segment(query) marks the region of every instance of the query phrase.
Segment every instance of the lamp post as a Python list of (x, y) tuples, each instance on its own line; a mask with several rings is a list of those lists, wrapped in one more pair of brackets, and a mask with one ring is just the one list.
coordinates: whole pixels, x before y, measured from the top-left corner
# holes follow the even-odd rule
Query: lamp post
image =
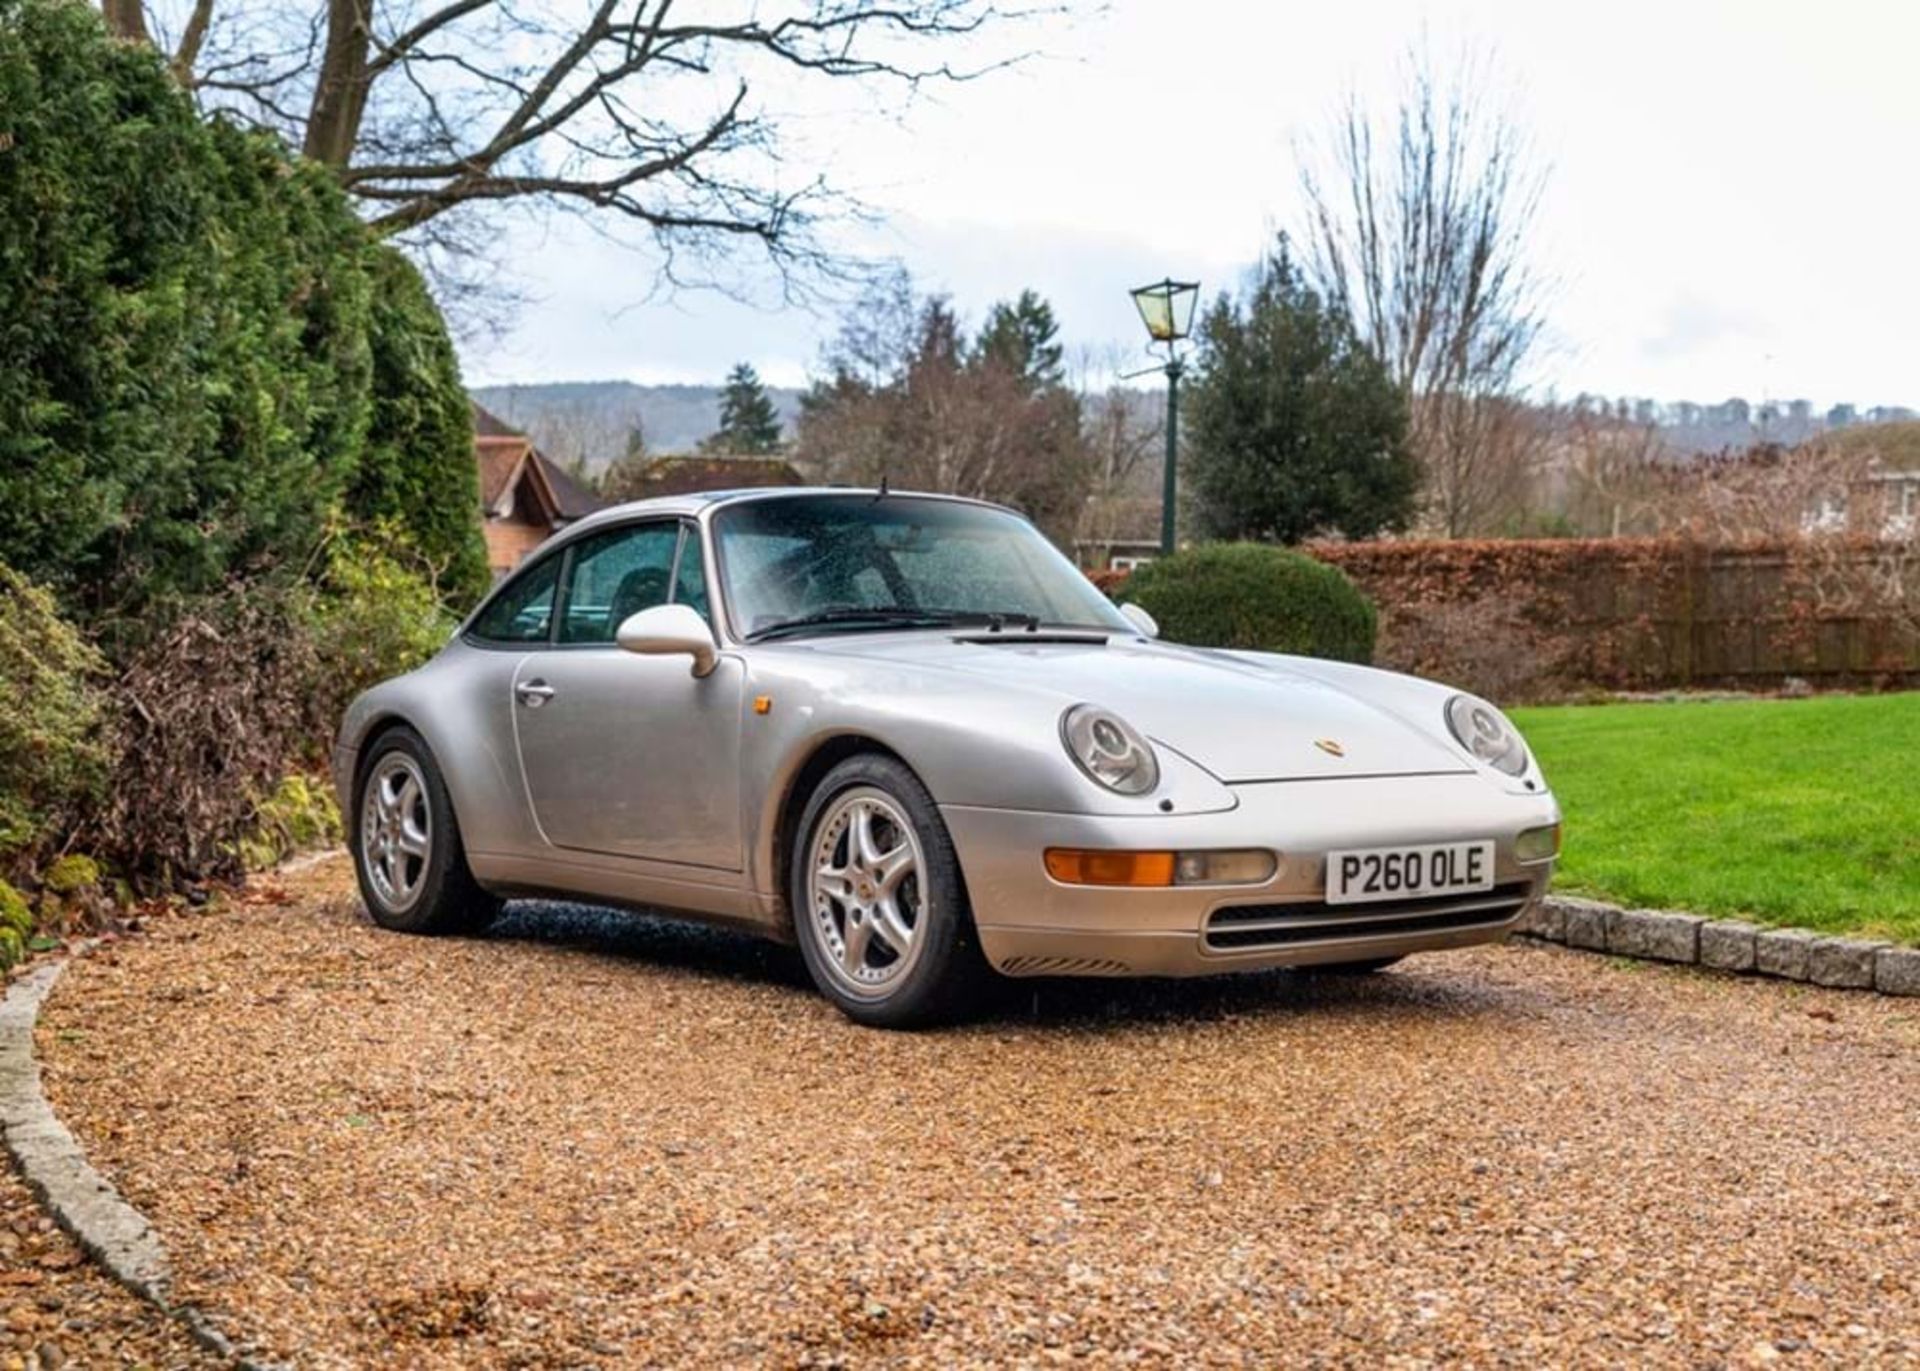
[(1176, 549), (1177, 439), (1178, 385), (1184, 368), (1177, 344), (1188, 336), (1199, 289), (1198, 282), (1177, 282), (1169, 278), (1131, 291), (1131, 295), (1153, 343), (1166, 345), (1167, 359), (1163, 369), (1168, 381), (1161, 543), (1161, 554), (1171, 554)]

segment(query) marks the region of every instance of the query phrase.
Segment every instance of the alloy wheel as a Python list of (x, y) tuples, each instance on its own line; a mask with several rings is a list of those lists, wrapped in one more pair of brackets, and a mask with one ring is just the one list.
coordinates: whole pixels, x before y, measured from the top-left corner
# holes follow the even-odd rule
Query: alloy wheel
[(419, 900), (425, 884), (432, 851), (433, 823), (424, 776), (418, 763), (404, 752), (394, 751), (379, 758), (363, 792), (360, 832), (360, 854), (374, 894), (391, 914), (405, 913)]
[(830, 975), (853, 994), (868, 997), (883, 993), (911, 971), (922, 949), (924, 925), (925, 858), (918, 835), (898, 802), (877, 787), (857, 787), (836, 798), (815, 826), (811, 847), (810, 922)]

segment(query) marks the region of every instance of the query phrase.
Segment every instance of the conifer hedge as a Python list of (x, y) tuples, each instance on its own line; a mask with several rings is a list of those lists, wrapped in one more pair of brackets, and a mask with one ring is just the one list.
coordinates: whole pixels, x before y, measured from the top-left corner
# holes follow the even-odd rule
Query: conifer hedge
[(443, 323), (410, 265), (369, 236), (326, 171), (290, 156), (274, 139), (201, 116), (152, 50), (111, 40), (93, 9), (74, 0), (0, 0), (0, 559), (53, 590), (68, 613), (108, 648), (141, 638), (175, 606), (226, 585), (307, 566), (333, 518), (398, 528), (443, 575), (442, 593), (459, 602), (485, 586), (467, 405)]

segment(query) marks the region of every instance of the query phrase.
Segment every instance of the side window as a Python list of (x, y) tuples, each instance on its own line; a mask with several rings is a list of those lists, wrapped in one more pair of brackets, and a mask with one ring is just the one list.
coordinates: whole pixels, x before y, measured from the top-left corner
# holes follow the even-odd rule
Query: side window
[(674, 554), (679, 536), (679, 524), (667, 522), (617, 528), (578, 542), (574, 548), (565, 596), (559, 642), (570, 644), (612, 643), (620, 622), (641, 610), (668, 603)]
[(691, 525), (685, 525), (679, 556), (678, 566), (672, 602), (689, 606), (711, 623), (704, 570), (701, 540), (697, 529)]
[(489, 603), (470, 629), (470, 636), (489, 643), (508, 644), (544, 644), (548, 639), (561, 557), (550, 555), (515, 579)]

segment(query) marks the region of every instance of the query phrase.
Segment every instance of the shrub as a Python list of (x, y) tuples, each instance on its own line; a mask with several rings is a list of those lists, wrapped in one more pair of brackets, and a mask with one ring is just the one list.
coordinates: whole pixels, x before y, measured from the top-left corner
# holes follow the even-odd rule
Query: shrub
[(310, 545), (351, 469), (367, 422), (366, 234), (325, 169), (290, 161), (271, 138), (201, 119), (152, 49), (113, 42), (88, 7), (49, 0), (0, 0), (0, 127), (12, 144), (0, 160), (0, 393), (0, 499), (14, 516), (0, 527), (0, 555), (34, 574), (113, 637), (154, 598), (199, 594)]
[(317, 655), (317, 674), (309, 704), (322, 728), (331, 729), (352, 697), (376, 682), (419, 666), (444, 646), (455, 625), (435, 589), (435, 565), (390, 525), (365, 533), (336, 532), (330, 540), (316, 594), (307, 603), (306, 621)]
[(325, 805), (287, 779), (324, 766), (325, 750), (348, 698), (368, 683), (413, 667), (443, 644), (451, 625), (428, 579), (400, 558), (401, 541), (334, 535), (318, 584), (287, 587), (234, 585), (220, 598), (203, 601), (133, 653), (116, 694), (127, 746), (101, 825), (101, 846), (136, 883), (149, 886), (241, 876), (249, 860), (271, 861), (265, 851), (282, 842), (304, 843), (311, 825), (330, 821), (304, 812)]
[(78, 853), (70, 853), (53, 861), (40, 876), (41, 885), (48, 891), (61, 896), (72, 895), (96, 886), (101, 878), (100, 868), (92, 858)]
[(1200, 646), (1283, 652), (1364, 663), (1372, 658), (1376, 624), (1374, 608), (1342, 572), (1295, 551), (1258, 543), (1208, 544), (1161, 558), (1137, 568), (1125, 584), (1124, 597), (1151, 612), (1168, 640)]
[(238, 843), (238, 857), (247, 870), (263, 870), (302, 851), (338, 842), (342, 835), (342, 821), (337, 803), (326, 778), (297, 773), (284, 778), (271, 794), (258, 804), (251, 826)]
[(71, 824), (85, 805), (98, 797), (112, 754), (99, 679), (105, 664), (74, 628), (58, 615), (50, 594), (0, 562), (0, 865), (27, 855)]
[(135, 883), (152, 886), (240, 875), (237, 843), (252, 821), (258, 798), (271, 793), (289, 769), (289, 759), (310, 755), (322, 739), (310, 696), (320, 658), (303, 621), (308, 610), (302, 596), (284, 592), (235, 586), (224, 596), (203, 602), (132, 652), (116, 693), (125, 750), (111, 782), (98, 845)]
[(0, 509), (0, 557), (35, 576), (84, 619), (111, 656), (158, 631), (180, 603), (284, 567), (298, 573), (334, 512), (397, 523), (448, 576), (448, 593), (468, 597), (485, 585), (466, 405), (444, 325), (414, 273), (390, 248), (374, 244), (328, 169), (289, 156), (275, 138), (200, 117), (152, 48), (111, 41), (97, 12), (68, 0), (0, 0)]
[(347, 505), (356, 521), (401, 529), (429, 568), (443, 600), (452, 605), (471, 605), (487, 590), (491, 578), (477, 514), (480, 502), (473, 448), (472, 415), (451, 342), (418, 271), (394, 249), (375, 248), (370, 262), (375, 285), (371, 321), (373, 409), (365, 447)]
[(33, 925), (32, 913), (24, 896), (10, 884), (0, 879), (0, 972), (6, 971), (24, 956)]

